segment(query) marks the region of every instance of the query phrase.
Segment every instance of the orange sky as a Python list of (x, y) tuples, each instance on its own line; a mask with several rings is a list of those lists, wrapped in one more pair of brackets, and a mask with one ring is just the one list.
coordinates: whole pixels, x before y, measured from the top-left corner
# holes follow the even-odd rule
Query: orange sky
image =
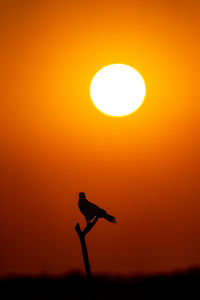
[[(200, 264), (199, 177), (199, 27), (199, 14), (200, 2), (196, 0), (97, 1), (14, 1), (1, 1), (0, 7), (1, 55), (0, 163), (1, 167), (0, 182), (0, 242), (1, 246), (0, 265), (0, 275), (12, 273), (59, 273), (71, 270), (83, 270), (80, 244), (74, 228), (77, 221), (83, 226), (85, 222), (77, 207), (78, 192), (82, 191), (86, 193), (88, 200), (93, 201), (118, 218), (117, 226), (101, 220), (88, 235), (87, 242), (91, 263), (95, 272), (112, 272), (119, 273), (164, 271), (183, 268)], [(147, 91), (144, 103), (137, 112), (123, 118), (112, 118), (100, 113), (92, 104), (89, 94), (89, 86), (92, 78), (99, 69), (111, 63), (125, 63), (137, 69), (145, 79)]]

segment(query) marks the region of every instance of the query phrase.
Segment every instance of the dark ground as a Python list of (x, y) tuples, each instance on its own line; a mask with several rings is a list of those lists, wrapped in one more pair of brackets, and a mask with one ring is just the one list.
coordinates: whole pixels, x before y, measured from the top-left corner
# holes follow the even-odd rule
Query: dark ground
[[(200, 299), (200, 268), (194, 268), (184, 272), (176, 272), (169, 274), (160, 274), (148, 276), (117, 277), (103, 276), (94, 276), (93, 283), (94, 292), (88, 287), (88, 283), (84, 276), (77, 273), (73, 273), (58, 277), (47, 276), (35, 277), (9, 277), (0, 279), (0, 300), (9, 299), (54, 300), (75, 299), (89, 300), (93, 299), (97, 300), (102, 299), (117, 300), (121, 299), (126, 300), (132, 299), (137, 300), (157, 300), (186, 299), (190, 300), (195, 299)], [(91, 298), (90, 292), (95, 293), (95, 298)]]

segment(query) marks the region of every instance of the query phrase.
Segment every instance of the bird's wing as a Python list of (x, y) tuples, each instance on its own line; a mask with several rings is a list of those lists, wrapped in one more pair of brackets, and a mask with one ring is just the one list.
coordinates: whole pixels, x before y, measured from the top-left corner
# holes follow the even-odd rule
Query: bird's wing
[(98, 206), (91, 202), (87, 200), (86, 208), (88, 211), (89, 212), (97, 216), (99, 216), (99, 214), (102, 210), (102, 209), (98, 207)]

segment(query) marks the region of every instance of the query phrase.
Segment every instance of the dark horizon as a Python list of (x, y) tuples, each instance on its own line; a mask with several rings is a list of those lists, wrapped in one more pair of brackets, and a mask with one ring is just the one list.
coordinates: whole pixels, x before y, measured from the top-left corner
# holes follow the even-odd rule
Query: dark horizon
[[(200, 278), (200, 267), (198, 268), (192, 268), (183, 272), (175, 272), (168, 274), (141, 275), (130, 276), (122, 277), (124, 276), (95, 275), (92, 282), (94, 294), (96, 295), (96, 299), (111, 299), (130, 299), (130, 297), (134, 297), (134, 299), (142, 299), (146, 300), (153, 299), (171, 299), (174, 297), (180, 299), (198, 299), (200, 296), (200, 288), (199, 284)], [(56, 300), (63, 299), (88, 299), (90, 287), (89, 288), (87, 278), (81, 273), (74, 272), (59, 276), (51, 276), (45, 275), (38, 277), (13, 277), (0, 279), (0, 295), (8, 298), (1, 298), (4, 299), (9, 299), (10, 296), (20, 297), (24, 299), (52, 299)]]
[[(92, 268), (92, 273), (94, 277), (104, 276), (110, 278), (125, 278), (144, 277), (161, 276), (159, 275), (166, 276), (170, 276), (176, 274), (184, 274), (192, 272), (200, 272), (200, 265), (193, 265), (183, 269), (175, 269), (167, 271), (157, 270), (159, 271), (149, 272), (145, 272), (135, 271), (128, 273), (108, 272), (104, 271), (100, 272), (96, 272)], [(42, 272), (40, 273), (11, 273), (5, 274), (0, 276), (0, 280), (4, 279), (15, 278), (38, 278), (42, 277), (57, 278), (67, 277), (72, 275), (72, 276), (77, 274), (78, 275), (82, 277), (86, 277), (84, 266), (83, 265), (82, 269), (74, 269), (66, 271), (67, 272), (57, 273)]]

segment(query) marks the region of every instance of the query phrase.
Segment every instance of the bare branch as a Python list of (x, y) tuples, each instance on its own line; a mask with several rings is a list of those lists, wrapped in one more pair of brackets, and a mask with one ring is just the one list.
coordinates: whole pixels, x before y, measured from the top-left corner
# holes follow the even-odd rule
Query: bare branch
[(87, 224), (87, 225), (82, 232), (85, 236), (94, 226), (98, 220), (100, 218), (96, 217), (95, 217), (92, 222), (88, 223)]

